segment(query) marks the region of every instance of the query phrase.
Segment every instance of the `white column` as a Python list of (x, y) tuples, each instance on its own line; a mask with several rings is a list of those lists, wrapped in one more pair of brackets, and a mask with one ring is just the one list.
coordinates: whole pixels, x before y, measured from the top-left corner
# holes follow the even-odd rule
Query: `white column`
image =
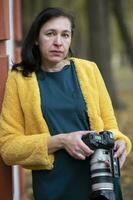
[[(12, 65), (14, 60), (13, 61), (14, 57), (14, 43), (13, 41), (14, 37), (13, 22), (13, 11), (14, 13), (13, 6), (13, 0), (9, 0), (9, 18), (10, 22), (9, 20), (10, 28), (10, 40), (7, 41), (6, 44), (7, 55), (9, 56), (9, 67), (10, 69)], [(13, 200), (20, 200), (20, 189), (19, 174), (19, 170), (18, 166), (13, 166), (12, 169), (12, 174), (13, 178), (12, 176), (13, 184)]]
[(13, 33), (14, 35), (13, 24), (13, 0), (9, 0), (9, 19), (10, 33), (10, 40), (7, 40), (6, 43), (6, 48), (7, 54), (9, 57), (9, 68), (11, 68), (13, 61), (14, 53), (13, 48), (14, 50), (13, 37), (14, 39)]

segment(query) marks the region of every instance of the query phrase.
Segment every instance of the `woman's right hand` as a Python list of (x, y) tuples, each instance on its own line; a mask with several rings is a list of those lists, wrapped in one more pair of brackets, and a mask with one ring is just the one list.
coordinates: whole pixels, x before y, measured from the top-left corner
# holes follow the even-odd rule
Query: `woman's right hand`
[(62, 137), (62, 141), (63, 147), (73, 158), (81, 160), (85, 160), (85, 158), (91, 155), (94, 151), (89, 148), (82, 140), (82, 138), (83, 136), (88, 134), (92, 132), (95, 132), (93, 131), (75, 131), (77, 132), (73, 132), (66, 134), (61, 134), (63, 135)]
[(83, 136), (93, 132), (95, 131), (74, 131), (76, 132), (72, 132), (64, 134), (59, 134), (52, 136), (48, 139), (48, 153), (50, 154), (55, 152), (61, 149), (65, 149), (73, 158), (81, 160), (85, 160), (85, 158), (91, 155), (94, 151), (89, 148), (82, 140), (82, 138)]

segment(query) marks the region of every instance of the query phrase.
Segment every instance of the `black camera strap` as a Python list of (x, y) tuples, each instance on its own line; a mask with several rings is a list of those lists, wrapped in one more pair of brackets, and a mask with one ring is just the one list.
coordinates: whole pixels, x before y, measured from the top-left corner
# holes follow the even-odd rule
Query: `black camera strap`
[(114, 188), (115, 196), (115, 200), (123, 200), (122, 192), (121, 188), (120, 175), (120, 167), (119, 160), (118, 158), (114, 158), (114, 150), (111, 150), (111, 162), (112, 170), (113, 180)]

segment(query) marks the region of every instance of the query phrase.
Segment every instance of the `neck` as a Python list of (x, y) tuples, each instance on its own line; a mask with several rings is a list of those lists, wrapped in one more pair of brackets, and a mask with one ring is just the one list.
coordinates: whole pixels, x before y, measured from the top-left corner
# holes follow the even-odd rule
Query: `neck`
[(65, 65), (69, 65), (70, 63), (70, 61), (68, 60), (62, 60), (61, 62), (55, 63), (50, 63), (46, 62), (42, 63), (42, 66), (41, 67), (43, 71), (50, 72), (56, 72), (61, 71), (64, 67)]

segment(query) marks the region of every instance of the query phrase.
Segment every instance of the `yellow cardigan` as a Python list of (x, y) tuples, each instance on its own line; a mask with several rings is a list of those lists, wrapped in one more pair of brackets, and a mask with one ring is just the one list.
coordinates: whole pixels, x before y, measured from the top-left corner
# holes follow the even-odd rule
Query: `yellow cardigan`
[[(25, 77), (19, 72), (14, 71), (10, 72), (6, 85), (6, 89), (2, 109), (0, 120), (0, 152), (2, 157), (4, 161), (7, 165), (21, 165), (26, 168), (35, 169), (52, 169), (54, 162), (54, 154), (48, 155), (47, 141), (50, 136), (49, 130), (45, 121), (42, 115), (40, 103), (40, 96), (39, 89), (35, 73), (32, 73), (31, 77)], [(114, 137), (116, 140), (121, 138), (126, 141), (127, 149), (127, 154), (131, 149), (131, 143), (129, 139), (119, 131), (110, 99), (108, 94), (104, 83), (96, 64), (82, 59), (72, 58), (74, 62), (80, 86), (86, 103), (91, 129), (98, 132), (104, 130), (109, 130), (113, 132)]]

